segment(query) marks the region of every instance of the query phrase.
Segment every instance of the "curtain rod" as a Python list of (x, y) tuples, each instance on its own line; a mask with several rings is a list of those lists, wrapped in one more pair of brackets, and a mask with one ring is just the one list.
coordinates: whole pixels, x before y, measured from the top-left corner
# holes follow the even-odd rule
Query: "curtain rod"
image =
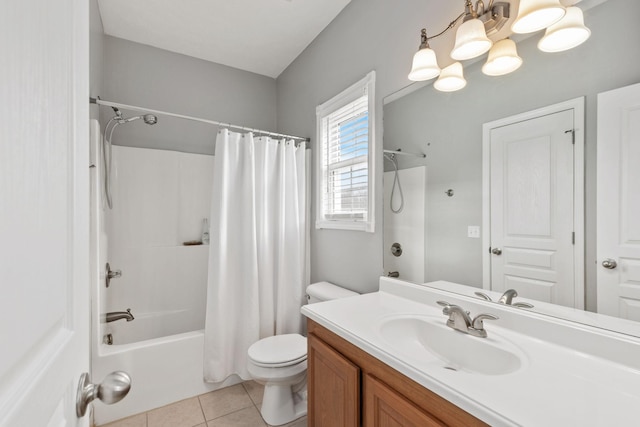
[(387, 149), (383, 149), (383, 152), (386, 153), (404, 155), (417, 157), (422, 158), (426, 158), (426, 154), (420, 153), (419, 154), (401, 151), (401, 149), (393, 150)]
[(146, 113), (156, 114), (184, 119), (194, 121), (201, 122), (228, 128), (232, 128), (264, 135), (287, 138), (307, 142), (309, 142), (309, 138), (301, 137), (273, 132), (226, 123), (184, 115), (163, 111), (113, 102), (103, 100), (98, 97), (96, 98), (90, 97), (90, 103), (95, 104)]

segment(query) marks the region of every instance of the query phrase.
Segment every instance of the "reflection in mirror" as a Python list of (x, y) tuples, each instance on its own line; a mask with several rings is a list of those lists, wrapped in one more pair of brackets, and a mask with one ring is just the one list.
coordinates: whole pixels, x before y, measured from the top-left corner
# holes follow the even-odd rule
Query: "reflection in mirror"
[[(393, 95), (384, 101), (384, 149), (427, 154), (425, 159), (408, 156), (395, 156), (403, 189), (405, 208), (411, 203), (424, 206), (424, 212), (411, 212), (405, 221), (390, 211), (390, 199), (395, 173), (393, 161), (384, 159), (384, 185), (385, 205), (384, 250), (385, 274), (397, 271), (400, 279), (423, 283), (441, 280), (472, 286), (466, 293), (471, 296), (483, 286), (483, 256), (490, 248), (483, 246), (483, 204), (488, 197), (483, 191), (483, 124), (581, 97), (585, 97), (584, 183), (585, 205), (584, 249), (585, 261), (583, 290), (585, 297), (583, 306), (590, 311), (596, 311), (598, 306), (596, 277), (598, 268), (596, 250), (596, 147), (597, 97), (599, 93), (640, 82), (640, 56), (630, 53), (626, 40), (640, 40), (640, 26), (636, 26), (635, 17), (640, 15), (640, 2), (625, 0), (609, 0), (589, 8), (583, 7), (585, 23), (592, 31), (592, 37), (576, 49), (560, 53), (543, 53), (536, 47), (542, 33), (518, 42), (518, 51), (525, 63), (511, 75), (490, 78), (481, 72), (482, 63), (464, 64), (468, 85), (460, 91), (452, 93), (437, 92), (430, 84), (403, 90), (403, 96)], [(425, 190), (418, 195), (406, 190), (414, 169), (422, 170), (425, 176), (414, 178)], [(403, 254), (394, 258), (390, 251), (392, 243), (402, 244)], [(535, 304), (534, 311), (549, 304), (538, 304), (520, 290), (520, 298)], [(420, 249), (411, 247), (416, 242), (423, 244), (421, 259)], [(423, 221), (420, 225), (409, 225), (411, 221)], [(488, 292), (494, 298), (501, 294)]]
[[(425, 255), (424, 250), (426, 173), (425, 155), (385, 149), (384, 154), (385, 167), (384, 180), (384, 234), (383, 239), (385, 246), (383, 262), (389, 276), (421, 284), (424, 280)], [(399, 169), (399, 158), (410, 158), (414, 161), (423, 163), (410, 168)], [(390, 165), (391, 170), (387, 171)]]

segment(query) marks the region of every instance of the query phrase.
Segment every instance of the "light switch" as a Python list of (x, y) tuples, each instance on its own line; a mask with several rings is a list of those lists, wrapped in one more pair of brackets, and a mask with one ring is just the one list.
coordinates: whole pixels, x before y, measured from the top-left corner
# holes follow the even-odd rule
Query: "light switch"
[(471, 238), (480, 238), (480, 226), (468, 226), (468, 237)]

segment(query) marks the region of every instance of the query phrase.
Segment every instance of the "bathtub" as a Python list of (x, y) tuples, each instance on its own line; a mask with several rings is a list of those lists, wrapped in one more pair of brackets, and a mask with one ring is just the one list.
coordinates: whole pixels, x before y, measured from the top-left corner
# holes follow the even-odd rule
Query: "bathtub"
[(203, 357), (204, 335), (202, 330), (186, 333), (127, 344), (115, 345), (99, 344), (93, 359), (93, 380), (97, 382), (113, 371), (122, 370), (128, 373), (132, 379), (132, 385), (129, 394), (121, 401), (112, 405), (105, 405), (98, 401), (94, 403), (94, 421), (97, 426), (174, 402), (241, 382), (238, 377), (231, 377), (222, 383), (212, 384), (203, 382)]
[(136, 318), (132, 321), (128, 322), (123, 319), (113, 322), (102, 324), (103, 336), (103, 344), (106, 340), (106, 335), (110, 334), (113, 345), (123, 345), (146, 341), (152, 341), (163, 337), (183, 334), (187, 332), (196, 331), (202, 329), (204, 317), (187, 309), (180, 309), (178, 310), (168, 310), (160, 312), (152, 312), (142, 313), (135, 311), (132, 312)]
[[(203, 382), (203, 355), (208, 245), (184, 246), (184, 242), (198, 239), (202, 230), (202, 219), (207, 217), (210, 205), (213, 159), (209, 156), (125, 147), (113, 147), (113, 210), (107, 210), (102, 201), (102, 165), (100, 159), (101, 130), (97, 121), (91, 120), (91, 264), (92, 310), (91, 378), (93, 383), (99, 383), (111, 372), (121, 370), (127, 372), (132, 380), (131, 390), (123, 400), (113, 405), (106, 405), (97, 400), (92, 405), (95, 425), (101, 425), (187, 398), (241, 382), (238, 377), (231, 377), (222, 383), (212, 384)], [(135, 318), (132, 322), (121, 320), (103, 323), (105, 312), (125, 311), (129, 307)], [(105, 280), (106, 262), (115, 270), (122, 270), (122, 277), (111, 280), (108, 289)], [(110, 333), (113, 338), (113, 345), (104, 344), (104, 337)]]

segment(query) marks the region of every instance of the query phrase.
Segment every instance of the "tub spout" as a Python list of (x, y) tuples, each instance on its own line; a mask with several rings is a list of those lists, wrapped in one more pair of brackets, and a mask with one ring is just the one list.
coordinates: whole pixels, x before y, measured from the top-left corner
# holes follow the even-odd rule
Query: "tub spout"
[(131, 309), (128, 309), (124, 312), (110, 312), (106, 313), (105, 318), (105, 320), (107, 323), (115, 321), (122, 319), (126, 319), (127, 322), (134, 320), (134, 317), (131, 312)]

